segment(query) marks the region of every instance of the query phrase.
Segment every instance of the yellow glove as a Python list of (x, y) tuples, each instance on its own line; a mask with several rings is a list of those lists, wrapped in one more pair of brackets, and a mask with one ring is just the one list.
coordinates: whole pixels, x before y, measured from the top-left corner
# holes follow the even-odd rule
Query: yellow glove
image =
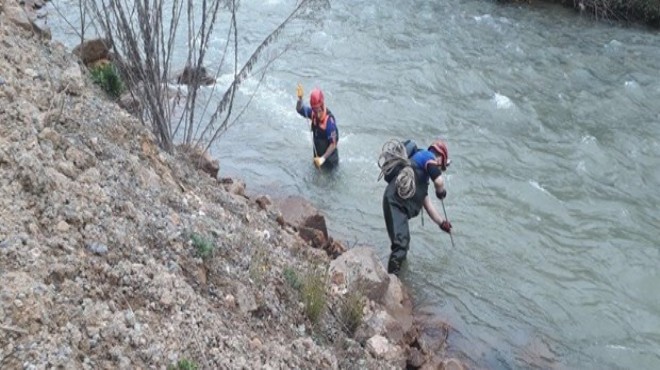
[(319, 168), (324, 164), (325, 160), (325, 158), (323, 157), (316, 157), (312, 160), (314, 161), (314, 165), (318, 168)]
[(304, 94), (303, 86), (299, 83), (298, 82), (296, 91), (298, 99), (302, 99)]

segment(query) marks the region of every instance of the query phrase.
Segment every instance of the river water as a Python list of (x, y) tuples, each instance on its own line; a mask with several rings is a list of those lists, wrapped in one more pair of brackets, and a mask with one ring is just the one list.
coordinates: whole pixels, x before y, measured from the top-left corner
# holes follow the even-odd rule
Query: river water
[[(300, 194), (314, 202), (326, 216), (332, 234), (350, 244), (371, 243), (385, 262), (390, 249), (380, 206), (384, 183), (378, 181), (377, 157), (384, 142), (391, 138), (412, 138), (424, 146), (436, 137), (446, 138), (452, 163), (447, 175), (446, 212), (453, 224), (455, 244), (426, 217), (411, 220), (412, 243), (402, 281), (413, 289), (418, 311), (443, 319), (453, 327), (447, 351), (477, 368), (660, 369), (660, 191), (660, 33), (600, 23), (560, 7), (540, 4), (504, 6), (485, 0), (433, 1), (355, 0), (331, 1), (331, 5), (292, 23), (268, 52), (270, 56), (288, 46), (292, 48), (273, 63), (262, 83), (248, 79), (240, 93), (256, 96), (239, 123), (226, 132), (212, 150), (221, 160), (221, 176), (241, 176), (252, 192), (279, 195)], [(308, 93), (315, 85), (325, 90), (326, 103), (336, 116), (340, 133), (340, 168), (330, 175), (313, 168), (311, 136), (307, 122), (295, 113), (295, 83), (302, 82)], [(286, 16), (295, 4), (292, 0), (242, 0), (238, 23), (243, 46), (239, 57), (244, 61), (260, 41)], [(214, 40), (216, 60), (226, 31), (219, 30)], [(206, 58), (211, 68), (214, 58)]]

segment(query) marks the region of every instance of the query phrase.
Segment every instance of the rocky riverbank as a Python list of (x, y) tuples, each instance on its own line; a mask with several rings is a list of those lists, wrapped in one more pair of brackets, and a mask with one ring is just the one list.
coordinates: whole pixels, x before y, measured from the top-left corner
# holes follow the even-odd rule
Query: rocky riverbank
[[(63, 45), (50, 40), (49, 33), (36, 30), (31, 19), (22, 17), (22, 8), (14, 0), (0, 0), (0, 282), (0, 368), (151, 368), (196, 366), (200, 368), (417, 368), (460, 367), (460, 363), (443, 359), (443, 341), (425, 333), (413, 320), (411, 304), (398, 279), (387, 274), (370, 247), (357, 247), (347, 251), (325, 231), (322, 216), (300, 200), (271, 201), (267, 196), (247, 197), (240, 181), (216, 178), (203, 171), (187, 150), (173, 156), (159, 150), (152, 133), (90, 82), (87, 70)], [(359, 292), (357, 317), (345, 310), (350, 292)], [(308, 292), (321, 286), (321, 294), (310, 300)], [(309, 309), (322, 301), (316, 314)], [(430, 330), (446, 329), (440, 322)], [(313, 284), (319, 271), (322, 278)]]

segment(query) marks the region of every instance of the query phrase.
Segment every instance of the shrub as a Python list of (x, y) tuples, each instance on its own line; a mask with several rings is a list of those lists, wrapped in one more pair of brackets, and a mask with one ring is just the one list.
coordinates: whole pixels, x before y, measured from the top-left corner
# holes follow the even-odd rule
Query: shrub
[(340, 319), (344, 326), (346, 333), (352, 336), (361, 323), (364, 315), (365, 300), (363, 294), (358, 290), (352, 290), (344, 295), (339, 308)]
[(124, 84), (120, 76), (118, 71), (114, 65), (110, 63), (105, 63), (92, 67), (91, 72), (92, 80), (98, 85), (109, 95), (115, 98), (118, 98), (124, 90)]
[(181, 359), (175, 364), (177, 365), (172, 365), (168, 366), (167, 370), (198, 370), (198, 366), (193, 362), (189, 360), (185, 359)]
[(286, 267), (283, 272), (284, 277), (286, 281), (290, 286), (296, 290), (300, 290), (300, 289), (302, 285), (300, 280), (296, 273), (292, 268), (288, 267)]
[(304, 277), (301, 288), (302, 298), (306, 314), (312, 323), (317, 323), (321, 316), (326, 306), (326, 287), (325, 272), (320, 269), (315, 268)]
[(193, 247), (195, 247), (197, 253), (199, 257), (205, 259), (211, 256), (215, 248), (212, 242), (202, 236), (198, 234), (192, 233), (190, 237)]

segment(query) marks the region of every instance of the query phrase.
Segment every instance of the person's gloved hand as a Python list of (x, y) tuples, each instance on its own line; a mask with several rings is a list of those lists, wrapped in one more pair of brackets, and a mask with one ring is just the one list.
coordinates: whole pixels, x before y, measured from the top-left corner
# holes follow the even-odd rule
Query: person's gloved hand
[(319, 168), (324, 164), (325, 160), (325, 158), (321, 156), (322, 157), (315, 157), (314, 159), (314, 163), (317, 168)]
[(444, 220), (439, 226), (442, 230), (446, 232), (451, 234), (451, 230), (452, 226), (450, 222), (448, 220)]
[(299, 82), (297, 85), (296, 91), (298, 99), (302, 99), (304, 94), (304, 90), (302, 85)]
[(442, 200), (447, 196), (447, 192), (446, 189), (442, 189), (444, 190), (438, 191), (436, 189), (436, 195), (438, 199)]

